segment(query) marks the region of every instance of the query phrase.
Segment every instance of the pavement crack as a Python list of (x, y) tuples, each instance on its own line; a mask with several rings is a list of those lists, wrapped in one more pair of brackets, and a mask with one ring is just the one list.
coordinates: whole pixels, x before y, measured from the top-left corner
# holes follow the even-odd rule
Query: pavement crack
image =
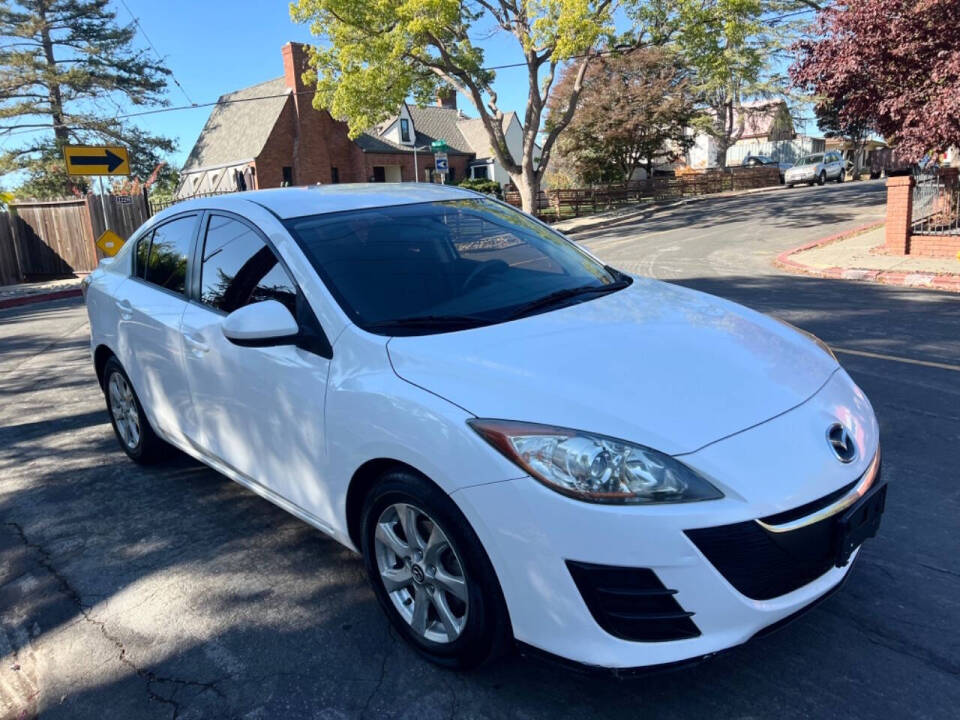
[(391, 627), (388, 623), (387, 628), (387, 633), (388, 645), (385, 649), (377, 681), (367, 698), (359, 717), (366, 717), (373, 700), (380, 690), (385, 680), (387, 663), (393, 648), (395, 639), (392, 633)]
[(212, 692), (225, 701), (226, 697), (217, 685), (223, 678), (207, 682), (195, 681), (157, 674), (153, 671), (139, 666), (129, 658), (123, 641), (109, 631), (105, 622), (96, 619), (83, 604), (80, 594), (63, 574), (53, 565), (51, 553), (40, 544), (30, 541), (20, 523), (7, 521), (5, 524), (16, 532), (24, 546), (34, 551), (39, 557), (38, 563), (58, 582), (61, 593), (73, 603), (84, 621), (96, 627), (106, 640), (113, 644), (118, 652), (118, 660), (130, 669), (145, 682), (147, 694), (153, 701), (172, 706), (172, 716), (174, 720), (179, 716), (181, 708), (179, 703), (171, 698), (164, 697), (154, 690), (155, 684), (169, 684), (178, 689), (182, 687), (198, 688), (200, 693)]
[(948, 575), (956, 578), (960, 578), (960, 572), (955, 571), (937, 566), (922, 562), (917, 562), (920, 566), (936, 572)]

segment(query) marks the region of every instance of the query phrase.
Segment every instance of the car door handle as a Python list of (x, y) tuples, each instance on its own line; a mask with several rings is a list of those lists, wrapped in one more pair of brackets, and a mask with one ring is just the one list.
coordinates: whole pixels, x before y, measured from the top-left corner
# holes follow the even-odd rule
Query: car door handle
[(201, 356), (205, 354), (209, 351), (209, 346), (201, 339), (196, 336), (191, 336), (191, 334), (185, 334), (183, 335), (185, 343), (196, 356)]
[(133, 307), (131, 303), (127, 300), (119, 300), (115, 302), (117, 309), (123, 319), (131, 319), (133, 312)]

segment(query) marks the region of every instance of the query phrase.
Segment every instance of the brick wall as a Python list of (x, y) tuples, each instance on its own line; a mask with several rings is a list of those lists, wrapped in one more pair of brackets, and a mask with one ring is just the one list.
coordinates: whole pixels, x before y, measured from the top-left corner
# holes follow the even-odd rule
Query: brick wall
[[(956, 257), (960, 251), (960, 235), (917, 235), (911, 233), (911, 229), (914, 180), (911, 176), (888, 177), (887, 184), (886, 231), (884, 250), (890, 254), (944, 257)], [(952, 189), (957, 183), (956, 172), (948, 168), (943, 170), (945, 184)]]
[(956, 258), (960, 252), (960, 235), (910, 235), (907, 254), (916, 255)]
[(292, 166), (293, 148), (296, 135), (296, 110), (292, 99), (288, 99), (262, 151), (255, 161), (255, 167), (258, 189), (281, 187), (282, 179), (282, 170), (283, 166)]

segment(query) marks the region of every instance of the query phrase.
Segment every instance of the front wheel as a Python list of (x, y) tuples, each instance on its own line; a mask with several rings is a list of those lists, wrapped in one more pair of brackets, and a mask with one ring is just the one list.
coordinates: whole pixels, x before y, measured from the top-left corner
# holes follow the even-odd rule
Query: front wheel
[(822, 186), (825, 184), (826, 180), (826, 175), (824, 171), (821, 171), (821, 172), (818, 177), (817, 182), (818, 185)]
[(367, 496), (363, 511), (362, 548), (366, 569), (379, 603), (400, 635), (428, 660), (447, 667), (468, 669), (496, 657), (507, 647), (511, 633), (506, 607), (495, 573), (479, 540), (460, 511), (445, 493), (415, 473), (399, 470), (386, 473)]
[(787, 183), (786, 186), (791, 189), (794, 187), (794, 183)]

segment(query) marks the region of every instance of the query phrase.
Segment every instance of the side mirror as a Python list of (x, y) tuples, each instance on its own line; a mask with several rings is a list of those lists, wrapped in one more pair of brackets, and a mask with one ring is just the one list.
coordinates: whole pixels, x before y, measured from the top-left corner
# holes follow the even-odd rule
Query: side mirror
[(221, 327), (225, 337), (236, 345), (251, 347), (263, 347), (295, 344), (299, 331), (298, 324), (287, 308), (277, 300), (268, 300), (244, 306), (229, 314), (224, 320)]

